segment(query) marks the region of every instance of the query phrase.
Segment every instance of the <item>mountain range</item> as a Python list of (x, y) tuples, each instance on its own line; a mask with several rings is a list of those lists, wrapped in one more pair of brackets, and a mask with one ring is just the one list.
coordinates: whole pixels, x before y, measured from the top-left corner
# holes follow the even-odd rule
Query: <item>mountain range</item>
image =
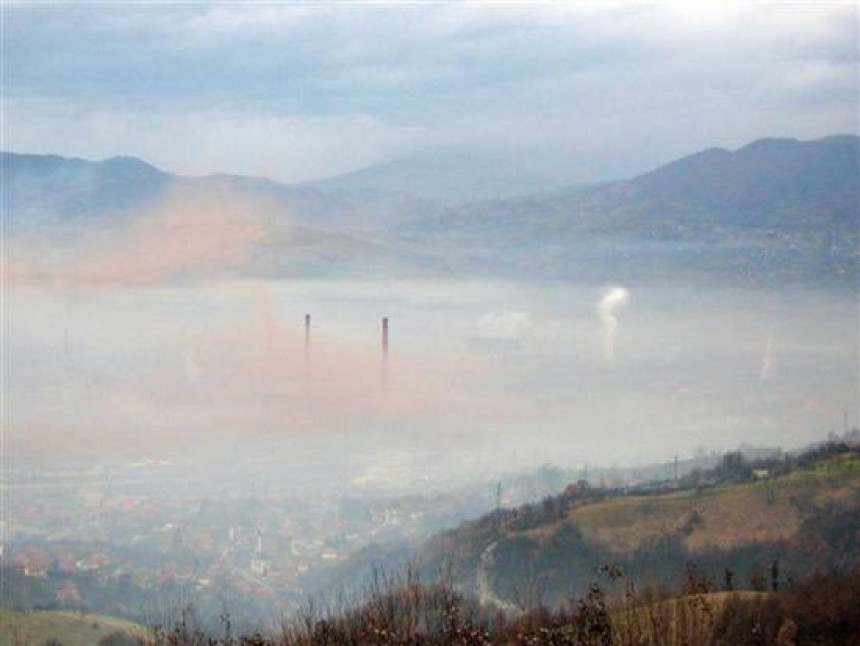
[(621, 177), (626, 176), (598, 155), (572, 152), (563, 157), (536, 150), (524, 151), (456, 148), (440, 150), (403, 158), (359, 169), (353, 172), (311, 182), (303, 185), (323, 189), (372, 189), (388, 193), (404, 193), (451, 207), (471, 202), (493, 199), (504, 199), (589, 183), (600, 177)]
[(496, 199), (462, 202), (466, 185), (478, 179), (451, 177), (451, 200), (438, 200), (440, 182), (434, 169), (433, 191), (420, 190), (428, 169), (407, 160), (317, 182), (289, 185), (260, 178), (224, 175), (191, 178), (169, 174), (133, 157), (117, 157), (98, 162), (47, 155), (1, 153), (7, 236), (66, 234), (128, 223), (164, 198), (198, 194), (226, 196), (263, 205), (268, 234), (240, 270), (244, 273), (268, 275), (485, 275), (530, 279), (633, 280), (704, 280), (745, 284), (816, 283), (855, 284), (857, 271), (860, 213), (860, 136), (838, 135), (811, 141), (760, 139), (734, 151), (712, 147), (628, 180), (537, 192), (514, 198), (488, 183), (470, 194), (496, 195)]

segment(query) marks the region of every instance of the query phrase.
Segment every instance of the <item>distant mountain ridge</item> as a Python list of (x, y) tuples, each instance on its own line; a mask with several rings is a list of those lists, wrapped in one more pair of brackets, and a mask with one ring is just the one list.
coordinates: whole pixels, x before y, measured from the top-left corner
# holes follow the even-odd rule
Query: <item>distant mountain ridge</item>
[(857, 270), (860, 218), (860, 136), (842, 135), (806, 142), (787, 139), (759, 140), (733, 152), (710, 148), (629, 180), (508, 200), (498, 200), (464, 205), (435, 218), (404, 224), (397, 233), (411, 243), (459, 250), (460, 260), (474, 267), (486, 267), (504, 257), (507, 275), (529, 275), (562, 278), (633, 280), (652, 279), (667, 280), (697, 273), (721, 280), (778, 283), (783, 282), (854, 281)]
[(100, 161), (55, 156), (1, 152), (8, 224), (15, 228), (106, 215), (120, 216), (143, 208), (164, 197), (168, 190), (215, 191), (266, 202), (271, 208), (273, 216), (302, 225), (312, 225), (322, 230), (335, 229), (340, 232), (375, 229), (395, 218), (399, 222), (440, 212), (435, 205), (406, 195), (371, 190), (321, 189), (309, 186), (287, 185), (263, 178), (222, 174), (199, 177), (187, 177), (170, 174), (134, 157), (115, 157)]
[(407, 267), (413, 272), (424, 273), (433, 269), (435, 264), (416, 252), (392, 248), (367, 235), (394, 220), (398, 222), (439, 212), (436, 206), (404, 195), (389, 195), (372, 191), (322, 190), (310, 187), (290, 187), (267, 179), (226, 175), (191, 178), (169, 174), (133, 157), (116, 157), (97, 162), (74, 158), (2, 152), (5, 232), (9, 237), (48, 237), (55, 246), (64, 244), (83, 234), (121, 228), (148, 216), (152, 210), (169, 201), (173, 207), (185, 203), (194, 204), (201, 195), (211, 196), (213, 203), (254, 204), (255, 214), (264, 218), (265, 232), (243, 265), (229, 269), (244, 276), (267, 277), (323, 276), (344, 274), (373, 275)]
[(856, 208), (860, 195), (860, 183), (857, 172), (860, 161), (860, 137), (839, 135), (806, 142), (793, 139), (760, 139), (734, 151), (714, 148), (680, 159), (634, 179), (626, 184), (631, 196), (641, 199), (681, 199), (694, 203), (747, 208), (800, 200), (817, 200), (836, 209)]
[(519, 151), (490, 151), (444, 150), (385, 162), (334, 177), (308, 182), (301, 185), (323, 189), (377, 190), (392, 193), (407, 194), (449, 206), (490, 199), (507, 199), (523, 195), (539, 193), (589, 182), (600, 176), (624, 176), (611, 171), (602, 160), (584, 154), (549, 160), (537, 151), (528, 156)]
[[(607, 231), (632, 209), (639, 211), (661, 206), (678, 211), (694, 211), (719, 210), (722, 218), (756, 210), (761, 213), (770, 213), (802, 207), (827, 209), (825, 214), (839, 218), (860, 216), (860, 136), (842, 135), (805, 142), (792, 139), (761, 139), (735, 151), (713, 148), (676, 160), (635, 178), (592, 187), (578, 188), (505, 200), (474, 203), (443, 215), (449, 224), (456, 224), (458, 219), (475, 221), (485, 216), (506, 217), (513, 212), (523, 221), (541, 209), (554, 215), (563, 208), (569, 224), (587, 224), (591, 229)], [(585, 222), (594, 209), (600, 210), (600, 221)], [(641, 228), (649, 225), (646, 213), (638, 224)]]
[(136, 158), (128, 157), (115, 157), (97, 163), (79, 158), (66, 158), (53, 155), (37, 155), (0, 152), (2, 158), (4, 199), (7, 223), (13, 230), (29, 224), (43, 224), (48, 221), (67, 220), (101, 214), (109, 211), (120, 212), (140, 207), (161, 197), (173, 180), (172, 176)]
[[(762, 138), (734, 151), (711, 148), (674, 161), (631, 179), (596, 186), (555, 189), (531, 195), (446, 205), (399, 190), (405, 184), (420, 187), (422, 179), (420, 164), (411, 178), (402, 176), (409, 166), (400, 165), (391, 184), (367, 182), (364, 171), (320, 182), (286, 185), (266, 179), (226, 175), (189, 178), (169, 174), (133, 157), (117, 157), (98, 162), (47, 155), (2, 153), (6, 233), (89, 227), (131, 218), (172, 191), (206, 191), (264, 202), (271, 223), (279, 230), (298, 227), (315, 261), (296, 263), (283, 245), (286, 236), (277, 236), (264, 249), (266, 273), (350, 275), (372, 266), (389, 274), (413, 275), (431, 273), (604, 281), (703, 279), (737, 283), (825, 282), (855, 284), (860, 251), (860, 136), (836, 135), (812, 141)], [(440, 169), (433, 166), (430, 179), (438, 190)], [(451, 185), (476, 180), (453, 176)], [(503, 164), (505, 169), (517, 168), (518, 160)], [(246, 268), (253, 274), (259, 265)]]

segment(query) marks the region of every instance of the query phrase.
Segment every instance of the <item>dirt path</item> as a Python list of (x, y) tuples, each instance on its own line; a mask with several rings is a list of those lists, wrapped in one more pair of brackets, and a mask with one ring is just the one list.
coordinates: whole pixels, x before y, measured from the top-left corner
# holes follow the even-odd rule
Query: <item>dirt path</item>
[(505, 612), (516, 614), (520, 613), (521, 609), (517, 606), (497, 596), (493, 590), (491, 575), (494, 565), (494, 553), (497, 546), (497, 542), (493, 542), (484, 550), (480, 557), (476, 573), (476, 587), (479, 600), (482, 604), (495, 606)]

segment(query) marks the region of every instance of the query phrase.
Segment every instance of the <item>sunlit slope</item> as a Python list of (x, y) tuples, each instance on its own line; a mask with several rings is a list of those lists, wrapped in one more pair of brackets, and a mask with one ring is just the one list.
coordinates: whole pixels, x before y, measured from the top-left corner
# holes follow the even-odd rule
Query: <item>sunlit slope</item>
[(133, 636), (145, 636), (144, 627), (137, 624), (113, 617), (102, 615), (52, 611), (24, 613), (8, 609), (0, 609), (0, 646), (34, 645), (40, 646), (49, 640), (56, 639), (64, 646), (87, 646), (96, 645), (101, 638), (117, 632), (124, 632)]
[[(831, 502), (856, 500), (860, 493), (860, 459), (829, 460), (812, 470), (798, 470), (777, 478), (764, 478), (754, 482), (700, 490), (688, 490), (661, 495), (621, 497), (575, 507), (568, 514), (566, 520), (577, 525), (586, 538), (619, 552), (630, 552), (645, 543), (665, 537), (682, 536), (683, 544), (692, 552), (713, 547), (728, 548), (750, 542), (768, 542), (791, 538), (799, 529), (804, 518), (804, 510)], [(553, 533), (563, 521), (522, 532), (530, 536), (545, 538)]]
[(433, 537), (422, 554), (423, 571), (428, 577), (439, 571), (449, 572), (459, 586), (499, 606), (517, 600), (526, 588), (539, 591), (546, 601), (557, 602), (590, 584), (601, 564), (618, 563), (637, 582), (677, 585), (686, 562), (696, 562), (722, 586), (726, 568), (731, 569), (735, 587), (750, 588), (753, 575), (765, 575), (777, 561), (781, 579), (800, 579), (816, 571), (854, 567), (860, 560), (860, 458), (844, 455), (817, 462), (813, 468), (796, 468), (777, 477), (764, 476), (755, 481), (651, 494), (606, 493), (573, 487), (561, 495), (536, 504), (492, 514)]

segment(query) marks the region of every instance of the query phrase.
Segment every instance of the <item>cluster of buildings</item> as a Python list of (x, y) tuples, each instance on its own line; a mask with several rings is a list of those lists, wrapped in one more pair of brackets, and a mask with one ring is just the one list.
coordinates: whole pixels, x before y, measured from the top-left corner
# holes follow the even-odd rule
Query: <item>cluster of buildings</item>
[(351, 553), (371, 543), (424, 537), (471, 514), (455, 496), (362, 499), (360, 492), (351, 498), (291, 499), (284, 497), (227, 495), (219, 498), (175, 497), (144, 493), (145, 487), (115, 487), (83, 477), (78, 485), (66, 478), (61, 485), (44, 481), (15, 483), (9, 482), (2, 563), (28, 580), (41, 582), (51, 590), (56, 607), (104, 610), (96, 599), (112, 595), (132, 598), (160, 590), (179, 588), (202, 594), (226, 594), (262, 600), (302, 600), (310, 591), (305, 584), (311, 573), (344, 561)]

